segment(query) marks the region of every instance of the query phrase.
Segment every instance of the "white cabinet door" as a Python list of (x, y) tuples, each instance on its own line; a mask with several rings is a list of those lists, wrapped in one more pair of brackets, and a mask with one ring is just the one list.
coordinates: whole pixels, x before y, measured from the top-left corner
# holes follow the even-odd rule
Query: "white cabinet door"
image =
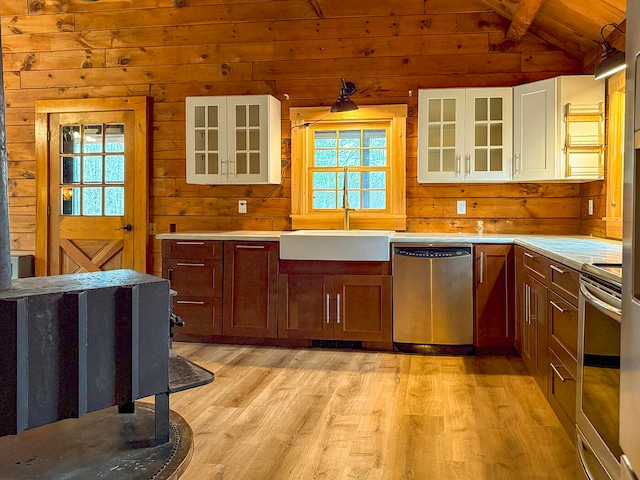
[(512, 118), (512, 87), (497, 88), (470, 89), (466, 91), (466, 120), (465, 124), (466, 138), (466, 179), (473, 181), (502, 181), (509, 180), (511, 176), (512, 138), (513, 127)]
[(557, 79), (551, 78), (514, 87), (513, 92), (514, 103), (513, 107), (514, 115), (513, 149), (514, 153), (514, 172), (513, 179), (517, 181), (538, 180), (553, 180), (556, 175), (556, 164), (560, 156), (560, 149), (557, 145), (557, 122), (558, 118), (556, 101), (557, 89), (556, 85)]
[(464, 177), (462, 161), (465, 151), (464, 125), (465, 111), (465, 91), (461, 89), (418, 90), (418, 182), (453, 182), (462, 181)]
[(226, 145), (227, 144), (225, 127), (226, 121), (226, 97), (186, 97), (186, 183), (207, 184), (223, 183), (228, 175), (228, 169)]
[(281, 179), (281, 134), (280, 101), (269, 95), (205, 97), (186, 97), (186, 111), (187, 183), (206, 184), (246, 184), (279, 183)]
[(423, 183), (477, 181), (502, 181), (510, 179), (511, 169), (512, 141), (512, 88), (484, 88), (482, 89), (448, 89), (418, 90), (418, 182)]

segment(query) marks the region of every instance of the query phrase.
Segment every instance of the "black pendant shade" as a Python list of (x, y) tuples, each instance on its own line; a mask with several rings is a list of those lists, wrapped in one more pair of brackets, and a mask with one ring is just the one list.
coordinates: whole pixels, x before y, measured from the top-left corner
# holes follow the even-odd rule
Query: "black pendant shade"
[(624, 34), (616, 24), (607, 24), (601, 28), (602, 44), (602, 53), (598, 64), (595, 69), (594, 74), (595, 80), (603, 79), (617, 72), (626, 68), (625, 57), (625, 53), (612, 46), (609, 42), (605, 40), (603, 32), (607, 26), (612, 26)]
[(330, 112), (335, 113), (353, 111), (359, 109), (355, 102), (350, 99), (350, 96), (355, 93), (356, 87), (352, 82), (347, 82), (343, 79), (341, 79), (341, 84), (342, 84), (339, 95), (337, 99), (332, 106)]

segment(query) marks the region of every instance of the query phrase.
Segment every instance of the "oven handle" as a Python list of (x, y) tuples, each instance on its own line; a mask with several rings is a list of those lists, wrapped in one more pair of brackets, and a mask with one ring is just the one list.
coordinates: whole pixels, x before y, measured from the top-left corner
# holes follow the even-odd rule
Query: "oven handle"
[(621, 315), (621, 309), (611, 305), (593, 295), (585, 284), (580, 284), (580, 293), (584, 296), (585, 300), (595, 308), (606, 315), (610, 315), (613, 314), (615, 319), (620, 323)]

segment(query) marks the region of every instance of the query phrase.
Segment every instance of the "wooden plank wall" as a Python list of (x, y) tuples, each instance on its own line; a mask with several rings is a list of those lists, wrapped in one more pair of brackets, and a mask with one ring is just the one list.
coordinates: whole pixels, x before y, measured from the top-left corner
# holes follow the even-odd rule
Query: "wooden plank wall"
[[(34, 100), (45, 99), (148, 95), (154, 98), (154, 128), (150, 212), (158, 232), (167, 232), (171, 223), (180, 231), (199, 229), (289, 230), (290, 226), (289, 107), (330, 105), (337, 96), (341, 76), (358, 85), (353, 99), (360, 104), (409, 104), (407, 165), (408, 229), (416, 231), (474, 232), (478, 218), (484, 220), (485, 232), (526, 233), (600, 233), (599, 227), (588, 222), (581, 229), (581, 207), (583, 196), (595, 193), (577, 184), (419, 185), (416, 181), (417, 92), (419, 88), (510, 86), (557, 75), (582, 72), (580, 62), (530, 34), (517, 46), (502, 43), (509, 23), (475, 0), (423, 0), (348, 2), (339, 0), (125, 0), (0, 0), (6, 108), (12, 250), (32, 250), (35, 245), (35, 193)], [(185, 96), (192, 95), (271, 94), (283, 101), (283, 180), (281, 186), (202, 186), (185, 184)], [(468, 201), (468, 214), (462, 217), (455, 214), (455, 202), (460, 198)], [(237, 199), (249, 199), (249, 214), (237, 215)], [(154, 272), (159, 270), (160, 243), (153, 240)]]

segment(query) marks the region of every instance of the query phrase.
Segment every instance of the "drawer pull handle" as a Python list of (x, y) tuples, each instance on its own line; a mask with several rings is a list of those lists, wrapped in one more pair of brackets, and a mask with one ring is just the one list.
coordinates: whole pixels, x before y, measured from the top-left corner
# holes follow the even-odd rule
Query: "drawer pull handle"
[(192, 241), (180, 241), (176, 242), (176, 245), (183, 245), (200, 246), (205, 245), (205, 242), (203, 241), (196, 242)]
[(564, 270), (554, 265), (550, 265), (550, 268), (561, 274), (563, 274), (570, 273), (566, 270)]
[(236, 248), (239, 249), (263, 249), (266, 247), (263, 245), (237, 245)]
[(533, 259), (534, 257), (535, 256), (526, 252), (524, 252), (524, 256), (528, 258)]
[(203, 305), (206, 303), (203, 301), (193, 301), (179, 300), (175, 303), (180, 304), (186, 304), (199, 305)]
[(203, 267), (206, 265), (203, 263), (181, 263), (179, 262), (175, 265), (179, 266), (183, 266), (190, 267), (188, 266), (195, 267)]
[[(555, 374), (557, 375), (562, 382), (566, 382), (568, 380), (574, 380), (570, 377), (565, 377), (561, 375), (557, 367), (552, 363), (550, 363), (550, 365)], [(564, 367), (559, 367), (562, 368)]]
[(564, 309), (556, 303), (553, 301), (551, 300), (549, 301), (551, 305), (562, 313), (564, 313), (567, 311)]

